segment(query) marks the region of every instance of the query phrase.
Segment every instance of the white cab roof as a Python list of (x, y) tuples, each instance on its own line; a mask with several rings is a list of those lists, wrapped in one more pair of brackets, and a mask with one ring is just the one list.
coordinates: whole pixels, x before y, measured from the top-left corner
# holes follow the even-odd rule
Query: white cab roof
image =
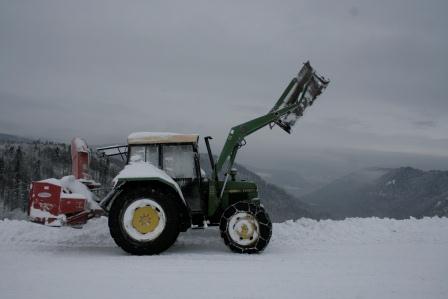
[(184, 134), (164, 132), (136, 132), (132, 133), (128, 136), (128, 144), (144, 144), (165, 143), (198, 143), (199, 134)]

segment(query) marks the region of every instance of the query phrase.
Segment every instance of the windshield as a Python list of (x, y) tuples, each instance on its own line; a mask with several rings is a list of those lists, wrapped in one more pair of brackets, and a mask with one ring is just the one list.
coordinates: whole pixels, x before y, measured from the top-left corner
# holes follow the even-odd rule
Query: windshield
[(159, 167), (159, 147), (156, 145), (145, 145), (147, 146), (141, 145), (143, 146), (131, 146), (130, 148), (129, 157), (129, 161), (132, 162), (148, 162), (158, 167)]

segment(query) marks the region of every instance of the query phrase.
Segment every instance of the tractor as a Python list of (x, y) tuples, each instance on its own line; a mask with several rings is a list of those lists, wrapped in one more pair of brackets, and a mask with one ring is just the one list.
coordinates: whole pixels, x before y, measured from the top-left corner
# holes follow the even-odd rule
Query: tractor
[(220, 154), (215, 162), (210, 145), (211, 136), (204, 137), (212, 172), (207, 175), (201, 168), (198, 144), (199, 136), (195, 134), (186, 134), (143, 132), (133, 133), (128, 136), (127, 145), (106, 147), (96, 149), (106, 156), (121, 155), (126, 161), (126, 166), (115, 179), (113, 188), (99, 204), (108, 216), (108, 223), (111, 235), (118, 246), (128, 253), (139, 255), (159, 254), (169, 248), (176, 240), (180, 232), (184, 232), (191, 228), (203, 228), (209, 226), (218, 226), (224, 243), (233, 251), (239, 253), (257, 253), (265, 249), (271, 239), (272, 227), (270, 219), (259, 199), (257, 185), (252, 182), (237, 179), (237, 171), (233, 167), (238, 150), (246, 144), (245, 137), (266, 126), (272, 127), (276, 125), (288, 133), (305, 111), (328, 85), (329, 81), (316, 73), (310, 64), (306, 61), (297, 76), (293, 78), (271, 110), (266, 114), (236, 126), (231, 129)]

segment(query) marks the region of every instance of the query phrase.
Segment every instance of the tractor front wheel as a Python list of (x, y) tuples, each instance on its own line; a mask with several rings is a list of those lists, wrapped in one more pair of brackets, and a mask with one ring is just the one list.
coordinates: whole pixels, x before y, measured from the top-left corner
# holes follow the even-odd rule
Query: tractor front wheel
[(118, 246), (129, 253), (137, 255), (148, 255), (157, 254), (169, 248), (175, 241), (179, 234), (179, 220), (177, 208), (172, 199), (168, 196), (161, 194), (140, 189), (125, 193), (114, 201), (110, 210), (108, 222), (111, 235)]
[(239, 253), (257, 253), (265, 249), (269, 242), (272, 234), (272, 224), (267, 213), (263, 207), (249, 202), (238, 202), (228, 207), (224, 212), (221, 218), (220, 225), (221, 236), (228, 247), (233, 251)]

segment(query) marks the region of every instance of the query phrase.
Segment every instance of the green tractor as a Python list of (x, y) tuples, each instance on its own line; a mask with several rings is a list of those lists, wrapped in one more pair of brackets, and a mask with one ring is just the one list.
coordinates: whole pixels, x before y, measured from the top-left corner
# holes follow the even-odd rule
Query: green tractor
[[(128, 253), (139, 255), (158, 254), (169, 248), (176, 240), (180, 232), (184, 232), (193, 227), (202, 228), (209, 226), (219, 226), (221, 236), (228, 247), (233, 251), (239, 253), (256, 253), (265, 249), (270, 240), (272, 232), (272, 223), (259, 198), (256, 183), (236, 179), (237, 173), (233, 166), (237, 152), (246, 143), (245, 137), (264, 127), (277, 125), (289, 133), (296, 120), (302, 116), (305, 109), (310, 106), (330, 82), (317, 74), (307, 61), (289, 84), (272, 109), (266, 114), (232, 128), (216, 163), (209, 144), (211, 137), (204, 137), (212, 170), (208, 177), (201, 168), (198, 145), (199, 136), (194, 134), (154, 133), (142, 132), (129, 135), (127, 145), (97, 149), (108, 155), (123, 154), (128, 163), (115, 179), (113, 190), (99, 203), (108, 215), (108, 222), (111, 235), (117, 244)], [(114, 153), (110, 153), (114, 149), (118, 150)]]

